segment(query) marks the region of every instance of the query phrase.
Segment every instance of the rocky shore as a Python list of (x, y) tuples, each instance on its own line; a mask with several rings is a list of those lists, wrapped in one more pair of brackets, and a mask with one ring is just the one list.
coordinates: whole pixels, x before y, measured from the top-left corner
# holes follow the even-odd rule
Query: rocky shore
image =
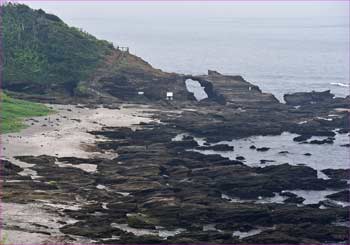
[[(318, 159), (326, 167), (318, 169), (310, 167), (306, 161), (301, 164), (280, 162), (278, 158), (261, 160), (258, 165), (250, 164), (249, 155), (241, 154), (234, 158), (223, 156), (228, 152), (238, 152), (239, 148), (231, 146), (226, 142), (255, 136), (278, 136), (285, 132), (296, 134), (289, 142), (298, 146), (317, 147), (334, 146), (346, 152), (348, 148), (337, 144), (337, 137), (349, 134), (350, 97), (336, 99), (329, 91), (291, 94), (285, 96), (286, 103), (280, 103), (273, 95), (264, 93), (256, 86), (246, 81), (241, 76), (225, 76), (211, 70), (208, 75), (196, 76), (168, 75), (162, 91), (170, 84), (182, 95), (169, 102), (152, 96), (145, 99), (136, 97), (129, 100), (136, 104), (126, 105), (118, 102), (119, 87), (111, 80), (107, 90), (118, 99), (101, 107), (91, 102), (78, 106), (53, 106), (59, 112), (50, 119), (36, 118), (27, 121), (32, 126), (20, 133), (3, 136), (3, 209), (9, 214), (14, 210), (35, 210), (21, 216), (5, 216), (4, 231), (11, 243), (31, 241), (37, 243), (60, 241), (70, 243), (172, 243), (176, 244), (199, 243), (254, 243), (266, 244), (279, 243), (298, 244), (343, 243), (349, 242), (349, 168), (334, 168), (337, 164)], [(186, 78), (198, 81), (209, 97), (198, 102), (193, 95), (186, 92), (184, 85)], [(269, 145), (256, 145), (246, 142), (251, 154), (266, 154), (277, 149)], [(143, 90), (158, 94), (158, 88), (148, 87)], [(277, 153), (289, 157), (291, 148)], [(306, 151), (297, 153), (306, 158), (313, 154)], [(39, 213), (43, 213), (41, 220), (32, 218)], [(123, 89), (128, 90), (132, 83), (125, 83)], [(314, 200), (307, 199), (314, 193)]]

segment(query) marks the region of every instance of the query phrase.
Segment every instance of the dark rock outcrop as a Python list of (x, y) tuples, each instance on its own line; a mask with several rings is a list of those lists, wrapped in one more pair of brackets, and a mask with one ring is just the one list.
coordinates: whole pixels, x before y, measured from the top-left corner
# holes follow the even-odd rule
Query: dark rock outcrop
[(288, 105), (298, 106), (299, 105), (305, 105), (315, 103), (326, 102), (332, 100), (334, 96), (334, 94), (330, 93), (330, 89), (326, 91), (320, 92), (311, 91), (313, 92), (301, 92), (290, 94), (286, 94), (284, 95), (284, 99)]
[(350, 169), (325, 169), (321, 171), (328, 176), (328, 177), (338, 179), (350, 179)]
[(350, 203), (350, 192), (349, 190), (346, 190), (332, 194), (326, 196), (327, 198), (338, 201), (346, 202)]
[[(218, 145), (205, 146), (197, 147), (197, 149), (202, 150), (206, 150), (223, 151), (233, 151), (235, 147), (224, 144), (216, 144)], [(239, 160), (241, 159), (236, 159)]]

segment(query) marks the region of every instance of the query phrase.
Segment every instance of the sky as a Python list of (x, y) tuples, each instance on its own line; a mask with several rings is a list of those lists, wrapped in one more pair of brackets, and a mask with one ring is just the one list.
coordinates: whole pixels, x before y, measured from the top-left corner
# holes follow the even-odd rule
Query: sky
[(92, 15), (106, 17), (114, 14), (130, 16), (135, 16), (146, 14), (168, 17), (174, 16), (178, 17), (192, 15), (223, 15), (227, 14), (234, 15), (238, 17), (263, 17), (274, 18), (293, 17), (328, 16), (348, 16), (348, 8), (349, 2), (345, 1), (288, 1), (281, 2), (271, 1), (250, 1), (246, 2), (242, 1), (222, 1), (194, 1), (196, 2), (172, 1), (163, 2), (157, 1), (90, 1), (86, 2), (80, 1), (42, 1), (18, 1), (28, 5), (36, 9), (41, 8), (49, 12), (59, 15), (62, 19), (85, 18)]

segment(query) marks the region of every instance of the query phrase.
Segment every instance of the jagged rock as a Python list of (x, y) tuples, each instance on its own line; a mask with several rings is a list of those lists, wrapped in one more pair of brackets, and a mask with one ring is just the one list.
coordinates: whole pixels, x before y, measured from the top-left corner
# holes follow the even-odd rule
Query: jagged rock
[[(197, 147), (197, 149), (203, 150), (207, 150), (222, 151), (233, 151), (235, 147), (224, 144), (218, 144), (216, 145), (206, 146), (201, 147)], [(239, 160), (241, 159), (236, 159)]]
[(294, 203), (299, 204), (304, 203), (302, 202), (306, 199), (302, 197), (288, 197), (285, 201), (284, 199), (284, 203)]
[(288, 105), (293, 105), (293, 106), (309, 104), (322, 102), (326, 102), (333, 99), (334, 95), (335, 94), (330, 93), (330, 89), (326, 91), (320, 92), (311, 91), (313, 92), (301, 92), (290, 94), (286, 94), (284, 95), (284, 99)]
[(267, 147), (262, 147), (260, 148), (256, 148), (257, 152), (258, 151), (264, 152), (269, 150), (271, 148)]
[(218, 72), (214, 70), (208, 70), (208, 76), (218, 76), (223, 75)]
[(334, 142), (334, 138), (326, 138), (328, 139), (320, 140), (312, 140), (308, 143), (312, 144), (316, 144), (320, 145), (321, 144), (333, 144)]
[(1, 159), (0, 161), (1, 161), (3, 168), (1, 172), (2, 177), (3, 176), (7, 176), (16, 175), (20, 172), (23, 171), (23, 168), (19, 167), (20, 166), (15, 165), (10, 162), (6, 160)]
[(284, 191), (279, 194), (282, 196), (284, 196), (293, 198), (297, 197), (297, 195), (291, 192)]
[(350, 169), (325, 169), (321, 171), (328, 176), (328, 177), (338, 179), (350, 179)]
[(293, 137), (293, 141), (300, 142), (305, 141), (311, 138), (313, 136), (309, 135), (302, 135), (298, 136), (294, 138)]
[(333, 200), (345, 202), (350, 202), (350, 192), (349, 190), (346, 190), (332, 194), (326, 196), (326, 198), (332, 199)]
[(344, 129), (340, 129), (336, 131), (340, 134), (345, 134), (350, 132), (350, 129), (346, 128), (342, 128)]
[(134, 228), (151, 229), (155, 229), (155, 227), (158, 223), (159, 222), (155, 219), (153, 219), (145, 215), (139, 214), (129, 214), (127, 218), (127, 222), (129, 226)]
[(324, 201), (320, 201), (319, 204), (324, 206), (328, 208), (342, 208), (342, 205), (340, 204), (335, 203), (334, 201), (328, 200), (322, 200)]
[(326, 225), (317, 225), (307, 222), (305, 222), (297, 225), (285, 224), (279, 225), (274, 229), (264, 231), (261, 233), (254, 236), (248, 237), (243, 240), (246, 243), (253, 243), (251, 242), (262, 244), (277, 244), (286, 243), (291, 244), (300, 243), (307, 244), (322, 243), (326, 243), (332, 241), (336, 243), (342, 241), (346, 241), (348, 238), (348, 232), (346, 227), (339, 227), (339, 226), (324, 224)]
[(263, 164), (274, 162), (276, 161), (272, 160), (269, 160), (264, 159), (260, 160), (260, 163)]

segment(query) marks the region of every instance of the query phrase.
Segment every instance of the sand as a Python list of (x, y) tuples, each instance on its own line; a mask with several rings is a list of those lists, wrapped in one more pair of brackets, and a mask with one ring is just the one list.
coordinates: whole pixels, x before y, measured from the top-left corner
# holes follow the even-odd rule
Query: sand
[[(147, 106), (131, 105), (122, 105), (120, 109), (113, 109), (101, 108), (92, 109), (71, 105), (49, 105), (57, 112), (45, 117), (35, 117), (26, 119), (25, 122), (29, 127), (17, 133), (11, 133), (2, 135), (2, 159), (5, 159), (25, 169), (19, 174), (27, 176), (40, 181), (40, 178), (35, 171), (30, 168), (35, 165), (22, 162), (14, 158), (15, 156), (34, 155), (32, 156), (47, 155), (61, 157), (68, 157), (91, 158), (97, 157), (110, 159), (118, 156), (109, 152), (95, 152), (93, 146), (96, 141), (103, 141), (107, 139), (88, 133), (88, 131), (99, 130), (104, 126), (111, 127), (129, 127), (135, 130), (141, 122), (149, 122), (153, 120), (150, 118), (152, 111)], [(61, 243), (66, 241), (63, 240), (63, 234), (59, 232), (59, 221), (72, 222), (76, 222), (63, 216), (58, 216), (54, 211), (58, 211), (64, 207), (67, 208), (64, 204), (55, 204), (44, 202), (39, 202), (27, 204), (7, 203), (2, 203), (3, 228), (1, 232), (1, 238), (5, 244), (26, 244)], [(88, 172), (93, 172), (97, 171), (97, 166), (93, 164), (83, 164), (74, 165), (63, 163), (57, 161), (56, 164), (61, 167), (76, 167)], [(77, 237), (79, 243), (93, 242), (83, 240)], [(70, 208), (79, 208), (78, 205), (72, 204)], [(49, 228), (41, 228), (33, 224), (38, 224)], [(49, 230), (51, 235), (44, 234)]]
[[(95, 109), (81, 108), (71, 105), (50, 105), (57, 113), (51, 115), (46, 117), (39, 117), (29, 118), (25, 121), (30, 126), (18, 133), (2, 134), (2, 158), (8, 160), (26, 170), (21, 175), (28, 175), (37, 178), (36, 173), (29, 168), (33, 166), (13, 158), (16, 156), (33, 155), (33, 156), (46, 155), (61, 157), (65, 157), (92, 158), (96, 157), (109, 159), (117, 157), (114, 153), (106, 152), (93, 152), (93, 146), (96, 141), (102, 141), (106, 139), (92, 135), (87, 131), (100, 130), (103, 126), (112, 127), (129, 127), (135, 130), (140, 122), (149, 122), (151, 121), (149, 112), (144, 112), (145, 110), (152, 111), (144, 107), (130, 106), (122, 106), (120, 110), (116, 109), (99, 108)], [(75, 167), (85, 169), (90, 173), (95, 167), (88, 165), (72, 165)], [(59, 166), (72, 166), (68, 164), (59, 164)]]

